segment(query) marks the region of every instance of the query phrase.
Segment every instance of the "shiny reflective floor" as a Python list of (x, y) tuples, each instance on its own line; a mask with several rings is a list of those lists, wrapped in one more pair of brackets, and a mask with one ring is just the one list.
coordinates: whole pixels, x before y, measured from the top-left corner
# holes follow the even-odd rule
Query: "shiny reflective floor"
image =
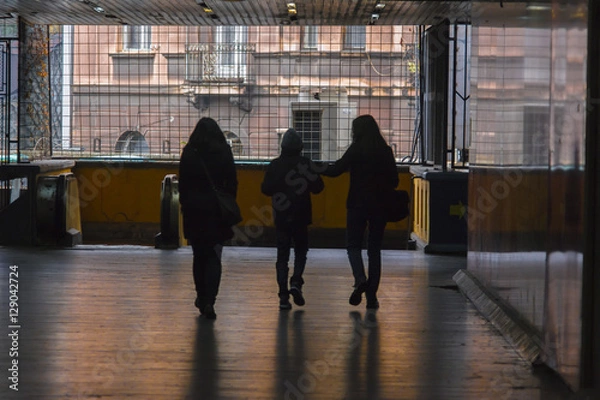
[[(1, 399), (414, 399), (567, 399), (570, 393), (551, 372), (526, 363), (458, 291), (451, 278), (457, 270), (466, 267), (465, 257), (426, 255), (418, 251), (383, 251), (383, 279), (379, 295), (381, 307), (376, 313), (366, 313), (364, 300), (357, 308), (348, 304), (352, 281), (344, 249), (311, 249), (305, 276), (306, 306), (279, 312), (274, 267), (275, 249), (226, 247), (223, 254), (224, 272), (216, 307), (217, 319), (213, 322), (199, 317), (193, 305), (194, 295), (191, 274), (191, 249), (164, 250), (142, 247), (81, 246), (73, 249), (34, 249), (0, 248), (1, 272), (1, 299), (0, 372), (2, 376)], [(17, 320), (9, 321), (8, 294), (10, 265), (18, 274)], [(11, 389), (15, 359), (18, 363), (18, 393)], [(19, 355), (9, 353), (16, 344)], [(17, 336), (7, 336), (16, 330)]]

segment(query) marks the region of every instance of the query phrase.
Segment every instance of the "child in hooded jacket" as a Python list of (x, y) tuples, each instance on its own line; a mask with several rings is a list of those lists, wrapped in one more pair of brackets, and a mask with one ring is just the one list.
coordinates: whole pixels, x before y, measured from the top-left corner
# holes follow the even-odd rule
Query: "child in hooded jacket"
[[(301, 137), (294, 129), (288, 129), (281, 139), (281, 155), (270, 162), (267, 168), (261, 187), (262, 194), (272, 197), (272, 203), (276, 233), (277, 254), (276, 267), (276, 276), (279, 289), (280, 309), (284, 310), (292, 308), (288, 297), (291, 293), (295, 304), (301, 306), (306, 303), (302, 293), (303, 275), (307, 259), (308, 245), (308, 227), (312, 222), (312, 208), (311, 193), (318, 194), (323, 190), (324, 186), (323, 180), (316, 171), (316, 166), (306, 157), (301, 155), (303, 144)], [(292, 243), (294, 248), (294, 269), (288, 285), (288, 278), (289, 270), (288, 265)]]

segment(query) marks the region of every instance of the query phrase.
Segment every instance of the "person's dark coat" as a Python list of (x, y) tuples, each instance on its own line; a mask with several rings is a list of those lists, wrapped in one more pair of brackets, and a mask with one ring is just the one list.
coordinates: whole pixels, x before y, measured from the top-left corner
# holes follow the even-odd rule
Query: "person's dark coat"
[(284, 135), (282, 139), (280, 156), (271, 161), (267, 168), (261, 187), (262, 193), (272, 197), (272, 203), (274, 214), (274, 222), (276, 226), (281, 227), (295, 224), (300, 225), (308, 225), (312, 223), (312, 210), (311, 193), (317, 194), (323, 190), (324, 186), (323, 180), (315, 170), (315, 165), (307, 158), (300, 154), (303, 146), (301, 137), (293, 129), (289, 129)]
[(323, 172), (324, 176), (336, 177), (347, 171), (350, 171), (350, 181), (348, 195), (346, 201), (347, 208), (356, 208), (363, 207), (369, 209), (381, 207), (384, 196), (392, 189), (396, 188), (399, 182), (395, 159), (391, 147), (386, 145), (366, 152), (361, 147), (359, 143), (352, 143), (341, 158)]
[(190, 138), (189, 143), (185, 146), (181, 157), (179, 169), (179, 194), (183, 217), (183, 228), (185, 238), (191, 241), (201, 241), (209, 245), (221, 243), (233, 237), (233, 232), (231, 228), (222, 222), (216, 196), (213, 191), (202, 163), (203, 160), (215, 186), (235, 196), (237, 195), (237, 176), (232, 152), (216, 122), (209, 118), (202, 118)]

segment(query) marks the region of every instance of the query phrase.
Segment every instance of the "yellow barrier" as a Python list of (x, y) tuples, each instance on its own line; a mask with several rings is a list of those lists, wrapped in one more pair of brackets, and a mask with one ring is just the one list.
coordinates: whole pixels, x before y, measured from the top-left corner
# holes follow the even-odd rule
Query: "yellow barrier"
[[(78, 161), (74, 170), (79, 182), (79, 194), (81, 201), (81, 223), (83, 227), (83, 235), (89, 243), (132, 244), (152, 244), (156, 246), (156, 232), (166, 232), (161, 226), (161, 183), (167, 175), (177, 176), (178, 170), (178, 162), (133, 163), (102, 161)], [(260, 192), (266, 165), (239, 164), (237, 168), (238, 176), (238, 200), (244, 219), (238, 226), (238, 230), (244, 235), (255, 238), (252, 243), (258, 238), (270, 238), (273, 229), (271, 199)], [(324, 177), (325, 191), (312, 197), (313, 211), (313, 221), (311, 228), (314, 237), (343, 243), (346, 224), (346, 209), (345, 204), (349, 183), (348, 173), (336, 178)], [(389, 240), (406, 241), (409, 218), (396, 223), (389, 223), (386, 228), (386, 236)], [(400, 189), (410, 191), (410, 175), (407, 168), (399, 168)], [(181, 222), (173, 221), (173, 226), (179, 225), (179, 246), (186, 245), (182, 241)], [(261, 245), (271, 243), (271, 238), (266, 241), (258, 241)], [(177, 246), (177, 241), (170, 242), (172, 246)], [(167, 244), (158, 242), (160, 247)]]
[(429, 216), (430, 194), (430, 183), (426, 180), (416, 176), (413, 178), (414, 192), (413, 210), (414, 220), (413, 218), (414, 226), (414, 234), (418, 236), (423, 242), (429, 242), (429, 222), (430, 214)]
[(420, 167), (413, 167), (410, 172), (414, 174), (412, 179), (414, 192), (413, 229), (411, 236), (416, 242), (417, 247), (423, 248), (425, 253), (465, 253), (467, 245), (467, 225), (468, 173), (464, 171), (439, 171), (432, 168)]

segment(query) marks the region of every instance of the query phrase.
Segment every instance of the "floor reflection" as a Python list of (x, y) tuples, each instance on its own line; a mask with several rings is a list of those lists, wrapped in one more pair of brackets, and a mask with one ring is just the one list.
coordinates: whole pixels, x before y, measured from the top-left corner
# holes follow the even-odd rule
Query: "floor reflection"
[(215, 321), (208, 320), (199, 316), (197, 320), (197, 330), (195, 342), (192, 371), (193, 369), (192, 379), (189, 391), (185, 400), (206, 399), (219, 399), (219, 378), (218, 357), (218, 344), (214, 330)]
[(352, 311), (349, 315), (353, 322), (351, 339), (348, 347), (347, 366), (347, 389), (346, 393), (348, 399), (376, 399), (380, 398), (380, 390), (379, 371), (380, 361), (379, 332), (377, 318), (375, 311), (368, 310), (364, 315), (357, 311)]
[(286, 310), (279, 312), (276, 345), (276, 365), (274, 389), (274, 398), (279, 399), (303, 399), (305, 394), (313, 389), (307, 386), (306, 377), (304, 372), (305, 364), (305, 347), (303, 322), (304, 310), (298, 310), (294, 311)]
[[(483, 400), (516, 399), (563, 400), (567, 391), (553, 375), (536, 373), (458, 291), (448, 286), (462, 259), (404, 251), (384, 253), (388, 265), (379, 298), (383, 306), (375, 313), (347, 305), (349, 282), (346, 252), (341, 249), (313, 249), (313, 263), (324, 267), (307, 269), (306, 306), (285, 312), (279, 311), (271, 260), (276, 249), (229, 248), (227, 265), (219, 296), (217, 321), (200, 318), (190, 302), (194, 294), (189, 268), (191, 249), (171, 253), (167, 264), (163, 253), (152, 249), (128, 250), (67, 250), (24, 252), (17, 249), (0, 249), (0, 258), (20, 265), (19, 299), (23, 299), (19, 320), (24, 328), (19, 342), (20, 390), (12, 396), (7, 386), (0, 388), (0, 399), (44, 399), (102, 398), (140, 400), (230, 400), (247, 399), (257, 400), (406, 399)], [(7, 365), (9, 336), (0, 340), (5, 356), (0, 363)], [(0, 307), (8, 308), (8, 298), (0, 299)], [(8, 277), (6, 264), (0, 271)]]

